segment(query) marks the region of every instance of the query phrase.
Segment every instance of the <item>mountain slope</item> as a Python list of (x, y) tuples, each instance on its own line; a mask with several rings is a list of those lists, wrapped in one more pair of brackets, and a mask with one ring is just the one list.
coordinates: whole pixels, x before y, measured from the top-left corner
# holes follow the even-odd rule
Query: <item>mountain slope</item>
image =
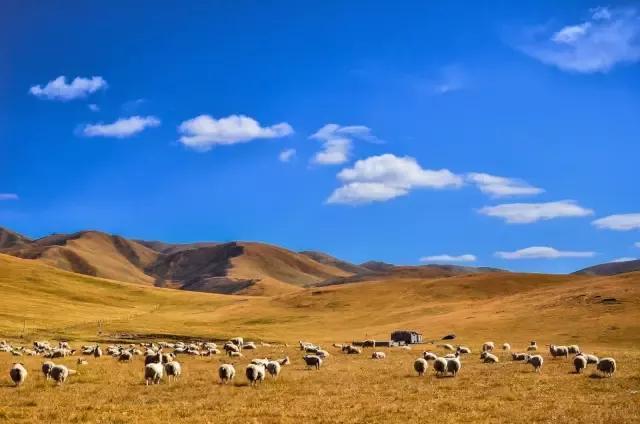
[(317, 262), (337, 268), (342, 270), (345, 272), (353, 274), (367, 274), (372, 273), (370, 269), (347, 262), (322, 252), (314, 251), (301, 251), (299, 253), (308, 257)]
[(613, 262), (601, 264), (582, 269), (573, 273), (577, 275), (589, 275), (608, 276), (631, 272), (640, 271), (640, 259), (621, 262)]
[(0, 227), (0, 249), (16, 248), (17, 247), (24, 246), (32, 241), (26, 237), (21, 235), (6, 228)]

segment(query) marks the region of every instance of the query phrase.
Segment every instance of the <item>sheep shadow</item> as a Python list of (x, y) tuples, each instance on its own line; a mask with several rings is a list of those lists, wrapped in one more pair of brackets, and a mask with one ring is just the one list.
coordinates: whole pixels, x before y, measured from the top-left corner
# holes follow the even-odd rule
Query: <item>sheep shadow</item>
[(603, 379), (608, 377), (605, 375), (594, 372), (589, 375), (589, 378), (594, 379)]

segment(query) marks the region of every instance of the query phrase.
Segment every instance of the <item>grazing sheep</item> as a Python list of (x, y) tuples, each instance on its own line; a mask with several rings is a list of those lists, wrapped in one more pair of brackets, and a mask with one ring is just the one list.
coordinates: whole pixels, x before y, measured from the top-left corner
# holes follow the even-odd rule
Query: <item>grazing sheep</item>
[(343, 350), (345, 350), (347, 354), (361, 354), (362, 350), (359, 348), (355, 346), (348, 345), (347, 347), (346, 345), (346, 351), (343, 347)]
[(51, 370), (50, 374), (52, 379), (59, 385), (64, 383), (67, 379), (69, 375), (77, 373), (75, 372), (77, 371), (68, 369), (65, 365), (55, 365)]
[(531, 364), (536, 372), (540, 372), (542, 366), (544, 361), (542, 356), (540, 355), (532, 355), (527, 358), (526, 363)]
[(527, 351), (537, 351), (538, 348), (537, 345), (536, 341), (531, 341), (529, 346), (527, 347)]
[(269, 361), (266, 365), (266, 369), (271, 376), (275, 378), (277, 378), (281, 370), (281, 366), (279, 362), (277, 361)]
[(443, 358), (436, 358), (436, 359), (433, 364), (433, 368), (437, 376), (441, 376), (445, 374), (447, 371), (447, 359)]
[(451, 359), (447, 359), (447, 368), (446, 366), (447, 372), (453, 373), (454, 378), (460, 370), (461, 368), (461, 363), (458, 354), (456, 354), (456, 357)]
[(485, 363), (498, 363), (499, 361), (498, 357), (486, 351), (481, 353), (480, 358), (484, 360), (482, 361)]
[[(124, 351), (120, 353), (118, 357), (118, 361), (123, 362), (127, 362), (131, 360), (132, 358), (132, 353), (129, 351)], [(147, 359), (151, 357), (147, 357), (148, 358), (144, 358), (146, 363)]]
[(330, 356), (329, 352), (325, 350), (319, 349), (321, 350), (317, 350), (316, 355), (319, 356), (324, 359)]
[(439, 357), (437, 355), (431, 352), (426, 351), (424, 352), (423, 353), (423, 358), (428, 361), (431, 360), (435, 360)]
[(240, 352), (240, 348), (236, 345), (232, 343), (226, 343), (223, 347), (224, 349), (230, 357), (232, 352)]
[(145, 378), (145, 385), (154, 384), (159, 384), (161, 379), (163, 378), (164, 373), (164, 369), (163, 365), (159, 362), (154, 362), (145, 365), (145, 370), (144, 374)]
[(229, 355), (231, 357), (241, 357), (245, 356), (241, 353), (236, 351), (237, 352), (230, 352)]
[(181, 364), (176, 361), (171, 361), (165, 364), (164, 365), (164, 369), (169, 381), (178, 379), (180, 377), (181, 373)]
[(586, 368), (587, 364), (587, 360), (584, 356), (580, 355), (576, 355), (578, 356), (575, 356), (573, 362), (576, 372), (576, 373), (580, 373)]
[(250, 350), (254, 350), (258, 348), (257, 347), (254, 342), (246, 342), (242, 347), (242, 349)]
[(490, 352), (494, 350), (495, 346), (494, 342), (490, 341), (487, 341), (489, 342), (485, 342), (482, 346), (482, 349), (480, 349), (484, 352)]
[(277, 361), (281, 364), (279, 365), (289, 365), (290, 363), (290, 359), (288, 356), (279, 360)]
[(581, 352), (576, 355), (578, 356), (584, 356), (587, 361), (587, 364), (596, 364), (599, 362), (599, 358), (597, 356), (590, 354), (588, 354)]
[(454, 351), (455, 350), (453, 346), (450, 344), (441, 344), (443, 345), (439, 345), (439, 347), (444, 348), (446, 350)]
[(376, 347), (376, 343), (375, 340), (374, 340), (368, 339), (370, 340), (365, 340), (362, 345), (363, 348), (370, 347), (374, 348)]
[(414, 369), (418, 374), (418, 376), (423, 376), (427, 370), (428, 368), (428, 362), (423, 358), (419, 358), (415, 360), (414, 365)]
[(384, 359), (386, 358), (386, 354), (384, 352), (376, 351), (377, 352), (373, 352), (371, 356), (372, 359)]
[(513, 362), (514, 361), (524, 361), (528, 359), (528, 355), (525, 353), (513, 353), (511, 354)]
[(502, 347), (503, 351), (509, 351), (511, 350), (511, 346), (510, 344), (505, 342), (506, 343), (503, 343)]
[(78, 364), (76, 365), (88, 365), (88, 361), (82, 358), (78, 358), (76, 363)]
[(471, 353), (471, 349), (465, 346), (458, 346), (456, 352), (460, 353), (461, 354), (469, 354)]
[(16, 387), (24, 383), (26, 379), (28, 374), (22, 363), (14, 363), (9, 373), (12, 380)]
[(162, 356), (163, 356), (161, 351), (156, 352), (158, 353), (153, 354), (149, 354), (145, 356), (145, 365), (156, 363), (160, 364), (164, 361), (162, 361)]
[(549, 348), (550, 353), (553, 358), (563, 356), (567, 358), (568, 358), (569, 351), (567, 347), (566, 346), (562, 346), (550, 345)]
[(243, 348), (244, 343), (244, 339), (241, 337), (237, 337), (233, 338), (229, 341), (241, 349)]
[(221, 381), (221, 384), (226, 384), (226, 382), (233, 380), (235, 376), (235, 368), (230, 364), (223, 364), (219, 367), (218, 372), (218, 374)]
[(102, 350), (99, 345), (96, 345), (92, 352), (94, 357), (96, 358), (100, 358), (102, 355)]
[(573, 354), (575, 354), (580, 353), (580, 349), (578, 345), (571, 345), (567, 347), (568, 351), (568, 353)]
[(612, 358), (602, 358), (597, 364), (596, 368), (605, 375), (610, 377), (615, 373), (616, 369), (616, 361)]
[(42, 368), (42, 372), (46, 380), (49, 380), (50, 378), (51, 369), (56, 365), (51, 361), (45, 361), (42, 365), (41, 370)]
[(267, 358), (253, 358), (250, 363), (252, 364), (265, 366), (271, 361)]
[(303, 358), (307, 366), (307, 368), (310, 368), (315, 367), (315, 369), (319, 370), (322, 364), (322, 358), (316, 355), (305, 355)]
[(261, 365), (249, 364), (246, 369), (245, 373), (248, 381), (253, 386), (263, 381), (265, 377), (265, 367)]

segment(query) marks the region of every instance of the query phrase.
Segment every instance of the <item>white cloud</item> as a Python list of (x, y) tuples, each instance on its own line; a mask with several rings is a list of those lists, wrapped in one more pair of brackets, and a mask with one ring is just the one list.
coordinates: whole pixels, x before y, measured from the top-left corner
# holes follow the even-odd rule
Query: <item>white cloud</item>
[(89, 137), (107, 137), (124, 138), (129, 137), (141, 132), (147, 128), (156, 127), (160, 125), (160, 120), (153, 116), (142, 117), (140, 116), (134, 116), (127, 118), (122, 118), (110, 124), (87, 124), (82, 130), (82, 135)]
[(473, 262), (477, 260), (476, 256), (471, 254), (465, 254), (457, 256), (454, 256), (446, 254), (441, 254), (443, 255), (428, 256), (420, 258), (420, 262)]
[(289, 162), (296, 154), (296, 150), (292, 148), (288, 149), (286, 149), (279, 153), (278, 159), (282, 162)]
[(593, 257), (596, 252), (586, 251), (561, 251), (551, 247), (535, 246), (534, 246), (510, 252), (500, 251), (495, 253), (496, 256), (503, 259), (507, 259), (511, 260), (516, 259), (546, 259), (569, 258), (576, 258)]
[(284, 122), (267, 127), (262, 127), (255, 119), (242, 115), (231, 115), (227, 117), (216, 119), (208, 115), (201, 115), (192, 119), (182, 122), (178, 129), (182, 135), (179, 140), (184, 146), (199, 151), (207, 151), (218, 145), (230, 145), (247, 142), (256, 139), (267, 139), (284, 137), (294, 133), (293, 129), (289, 124)]
[(312, 158), (313, 163), (321, 165), (335, 165), (344, 163), (348, 161), (354, 138), (372, 142), (379, 142), (378, 138), (372, 135), (370, 128), (358, 125), (354, 126), (342, 126), (335, 124), (326, 124), (315, 133), (308, 138), (313, 139), (323, 142), (323, 149)]
[(565, 217), (580, 217), (593, 214), (593, 211), (582, 207), (572, 200), (563, 200), (554, 202), (540, 203), (520, 203), (502, 204), (494, 206), (487, 206), (480, 209), (479, 213), (489, 216), (502, 218), (508, 223), (518, 224), (531, 223), (541, 220), (547, 220)]
[(633, 261), (637, 260), (639, 258), (627, 257), (623, 257), (612, 260), (611, 262), (618, 263), (624, 262)]
[(628, 214), (617, 214), (598, 219), (592, 222), (592, 224), (601, 229), (607, 229), (621, 231), (627, 231), (635, 229), (640, 229), (640, 213), (632, 213)]
[(442, 68), (440, 77), (437, 80), (432, 86), (433, 90), (436, 94), (446, 94), (461, 90), (463, 89), (466, 83), (466, 77), (460, 67), (453, 65)]
[(7, 200), (18, 200), (18, 195), (13, 193), (0, 193), (0, 201)]
[(89, 104), (88, 107), (90, 110), (96, 112), (100, 110), (99, 106), (96, 104)]
[(549, 31), (545, 29), (538, 31), (538, 38), (529, 40), (520, 48), (527, 54), (546, 64), (555, 66), (563, 70), (584, 73), (607, 72), (617, 65), (624, 63), (632, 63), (640, 61), (640, 17), (637, 10), (633, 8), (597, 8), (591, 10), (591, 15), (586, 21), (578, 24), (565, 26), (556, 31)]
[(410, 190), (417, 188), (443, 189), (460, 187), (463, 183), (463, 178), (445, 169), (439, 170), (433, 170), (423, 169), (413, 157), (398, 157), (392, 154), (384, 154), (357, 161), (352, 168), (346, 168), (338, 173), (338, 178), (343, 182), (343, 186), (337, 189), (332, 193), (327, 202), (332, 203), (358, 204), (389, 200), (396, 197), (408, 194)]
[(61, 76), (49, 82), (43, 87), (40, 85), (31, 86), (29, 92), (34, 96), (51, 100), (57, 100), (66, 101), (74, 99), (87, 97), (90, 94), (107, 87), (106, 81), (101, 76), (94, 76), (90, 78), (77, 77), (68, 84), (65, 76)]
[(468, 181), (475, 184), (483, 193), (488, 194), (493, 197), (503, 197), (523, 195), (535, 195), (544, 192), (544, 190), (540, 188), (532, 186), (524, 181), (516, 179), (496, 176), (484, 173), (469, 173), (466, 177)]

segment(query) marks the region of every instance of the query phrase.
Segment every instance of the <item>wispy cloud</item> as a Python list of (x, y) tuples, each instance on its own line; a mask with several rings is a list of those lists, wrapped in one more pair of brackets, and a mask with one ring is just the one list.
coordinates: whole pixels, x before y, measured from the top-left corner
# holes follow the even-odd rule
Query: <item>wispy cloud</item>
[(479, 213), (489, 216), (501, 218), (511, 224), (524, 224), (536, 222), (542, 220), (548, 220), (557, 218), (572, 217), (581, 217), (593, 214), (592, 210), (582, 207), (572, 200), (564, 200), (560, 201), (541, 203), (518, 203), (502, 204), (494, 206), (487, 206), (480, 209)]
[(524, 181), (518, 179), (496, 176), (484, 173), (470, 173), (465, 177), (468, 181), (474, 184), (484, 193), (494, 197), (503, 197), (529, 195), (535, 195), (544, 192), (543, 189), (533, 186)]
[(610, 262), (619, 263), (623, 262), (634, 261), (638, 259), (639, 258), (627, 257), (621, 257), (613, 260)]
[(231, 115), (227, 117), (216, 119), (208, 115), (201, 115), (192, 119), (182, 122), (179, 128), (180, 137), (179, 141), (187, 147), (197, 151), (207, 151), (218, 145), (230, 145), (248, 142), (257, 139), (268, 139), (284, 137), (294, 133), (293, 128), (285, 122), (266, 127), (261, 126), (259, 122), (252, 118), (242, 115)]
[(296, 150), (292, 148), (288, 149), (286, 149), (280, 152), (278, 158), (281, 162), (285, 162), (285, 163), (290, 161), (294, 158), (296, 154)]
[(119, 119), (113, 123), (107, 124), (100, 123), (96, 124), (89, 124), (84, 127), (81, 132), (85, 137), (103, 137), (126, 138), (142, 132), (147, 128), (158, 127), (161, 123), (159, 119), (153, 116), (148, 116), (144, 117), (138, 116), (131, 116), (133, 117)]
[(336, 165), (348, 162), (354, 139), (358, 139), (373, 142), (381, 142), (378, 138), (373, 135), (370, 128), (360, 125), (346, 126), (342, 126), (335, 124), (326, 124), (315, 133), (308, 138), (318, 140), (323, 143), (322, 150), (315, 154), (312, 159), (312, 163), (323, 165)]
[(431, 83), (431, 87), (434, 93), (442, 95), (462, 90), (467, 83), (467, 77), (460, 67), (455, 65), (449, 65), (441, 69), (439, 77)]
[(47, 83), (44, 87), (40, 85), (35, 85), (30, 88), (29, 92), (36, 97), (52, 100), (68, 101), (69, 100), (87, 97), (90, 94), (107, 87), (107, 83), (101, 76), (94, 76), (90, 78), (77, 77), (67, 84), (65, 76), (60, 76), (55, 79)]
[(99, 106), (97, 104), (93, 104), (93, 103), (88, 105), (89, 110), (96, 112), (100, 110)]
[(598, 228), (620, 231), (627, 231), (636, 229), (640, 229), (640, 213), (630, 213), (628, 214), (617, 214), (604, 217), (593, 221), (592, 224)]
[(552, 30), (546, 27), (541, 27), (534, 31), (529, 31), (528, 38), (520, 47), (522, 51), (545, 64), (552, 65), (566, 71), (585, 73), (607, 72), (617, 65), (624, 63), (632, 63), (640, 61), (640, 17), (636, 8), (597, 8), (591, 10), (588, 19), (582, 22)]
[(0, 193), (0, 201), (9, 200), (18, 200), (19, 198), (17, 194), (13, 193)]
[(634, 246), (638, 248), (640, 248), (640, 242), (636, 242), (635, 244), (634, 242)]
[(445, 254), (440, 254), (442, 255), (427, 256), (420, 258), (420, 262), (436, 262), (434, 263), (443, 262), (473, 262), (477, 260), (476, 256), (471, 254), (465, 254), (457, 256)]
[(497, 257), (510, 260), (519, 259), (547, 259), (570, 258), (582, 258), (595, 256), (595, 252), (587, 251), (562, 251), (551, 247), (539, 246), (534, 246), (510, 252), (502, 251), (494, 253)]
[(335, 190), (328, 199), (327, 203), (361, 204), (379, 201), (384, 201), (408, 194), (413, 189), (420, 188), (443, 189), (460, 187), (463, 183), (463, 178), (446, 169), (436, 170), (423, 169), (413, 157), (398, 157), (392, 154), (385, 154), (378, 156), (373, 156), (356, 162), (352, 168), (345, 168), (337, 175), (344, 185)]

